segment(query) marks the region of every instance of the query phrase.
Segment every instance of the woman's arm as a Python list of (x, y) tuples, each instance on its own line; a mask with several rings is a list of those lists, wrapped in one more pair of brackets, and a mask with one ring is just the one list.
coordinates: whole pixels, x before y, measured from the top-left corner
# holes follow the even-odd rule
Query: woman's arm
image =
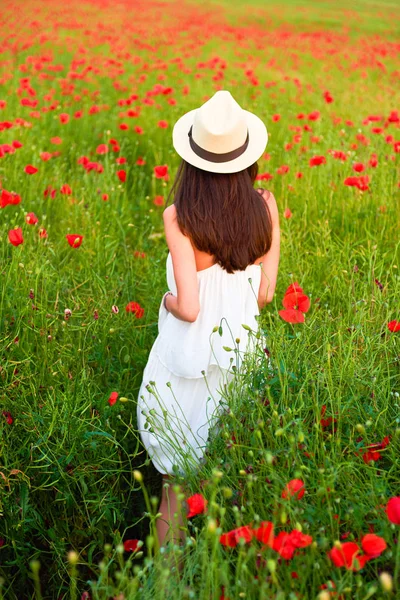
[(279, 215), (276, 201), (272, 193), (270, 193), (268, 199), (264, 193), (263, 196), (269, 208), (271, 216), (273, 230), (272, 231), (272, 243), (269, 251), (262, 259), (262, 272), (260, 286), (258, 296), (258, 303), (260, 311), (266, 304), (271, 302), (274, 296), (277, 278), (280, 255), (280, 234)]
[(175, 280), (177, 288), (177, 296), (172, 295), (168, 295), (166, 299), (166, 308), (177, 318), (185, 321), (192, 322), (196, 320), (200, 310), (199, 299), (199, 289), (194, 251), (190, 239), (181, 232), (176, 217), (176, 210), (173, 204), (164, 210), (163, 215), (165, 234), (172, 260)]

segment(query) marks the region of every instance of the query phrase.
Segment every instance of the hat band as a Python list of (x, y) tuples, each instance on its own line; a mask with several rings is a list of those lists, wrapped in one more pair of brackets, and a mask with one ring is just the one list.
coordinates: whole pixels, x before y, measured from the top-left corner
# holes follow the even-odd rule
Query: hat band
[(227, 162), (239, 157), (239, 156), (243, 154), (248, 146), (249, 140), (249, 134), (248, 129), (246, 139), (243, 145), (236, 149), (232, 151), (224, 153), (216, 153), (206, 150), (202, 148), (193, 140), (192, 135), (192, 125), (188, 133), (190, 145), (195, 154), (204, 159), (208, 161), (218, 163)]

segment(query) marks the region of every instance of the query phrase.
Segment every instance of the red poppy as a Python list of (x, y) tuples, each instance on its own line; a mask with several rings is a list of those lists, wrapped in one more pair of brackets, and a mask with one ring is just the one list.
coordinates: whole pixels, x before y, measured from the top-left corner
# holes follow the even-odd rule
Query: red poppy
[(361, 569), (369, 559), (367, 555), (362, 555), (359, 546), (354, 542), (344, 542), (339, 549), (335, 547), (327, 553), (329, 558), (330, 558), (336, 567), (345, 567), (346, 569), (355, 571)]
[(322, 164), (326, 164), (326, 160), (325, 156), (315, 156), (310, 159), (309, 164), (310, 167), (317, 166), (318, 166)]
[(137, 161), (136, 159), (136, 164), (140, 166), (142, 166), (147, 163), (146, 162), (142, 157), (138, 157)]
[(285, 321), (289, 323), (304, 323), (305, 321), (304, 315), (300, 310), (292, 309), (283, 309), (278, 311), (278, 313), (284, 321)]
[(59, 119), (61, 124), (65, 124), (69, 122), (70, 117), (69, 114), (65, 113), (61, 113), (59, 116)]
[(130, 540), (126, 540), (123, 542), (124, 550), (127, 552), (136, 552), (138, 549), (138, 542), (141, 540), (135, 539), (128, 539)]
[(396, 332), (400, 331), (400, 321), (394, 320), (393, 320), (387, 324), (388, 329), (392, 332)]
[(71, 188), (68, 184), (64, 184), (60, 189), (60, 193), (67, 195), (68, 195), (72, 194), (72, 190)]
[(208, 501), (200, 493), (196, 493), (188, 498), (186, 500), (189, 510), (187, 514), (187, 519), (194, 516), (205, 512)]
[(154, 166), (154, 173), (157, 179), (158, 178), (164, 178), (167, 176), (168, 172), (168, 167), (169, 166), (165, 165)]
[(283, 175), (281, 174), (285, 174), (289, 172), (290, 168), (288, 165), (283, 165), (277, 169), (277, 173)]
[(285, 559), (288, 560), (292, 558), (296, 548), (292, 541), (290, 534), (282, 531), (274, 538), (272, 548), (277, 552)]
[(0, 197), (0, 208), (3, 208), (8, 205), (16, 205), (20, 203), (21, 199), (20, 195), (17, 194), (13, 192), (9, 192), (3, 189), (1, 192)]
[(3, 417), (5, 417), (7, 422), (7, 425), (12, 425), (13, 421), (13, 419), (9, 410), (3, 410)]
[(60, 137), (56, 136), (57, 137), (52, 137), (50, 140), (52, 144), (57, 145), (61, 144), (62, 143), (62, 139)]
[(299, 310), (303, 313), (307, 313), (310, 307), (310, 299), (306, 294), (297, 292), (293, 292), (291, 293), (286, 293), (282, 301), (283, 306), (287, 309), (295, 309)]
[(157, 206), (163, 206), (164, 204), (164, 197), (162, 195), (158, 195), (154, 197), (153, 203)]
[(125, 170), (119, 170), (118, 172), (117, 170), (117, 175), (120, 181), (123, 183), (126, 181), (126, 175), (127, 175)]
[(38, 221), (38, 217), (32, 212), (26, 214), (26, 223), (33, 225), (37, 223)]
[(115, 404), (119, 395), (119, 393), (114, 391), (115, 392), (111, 392), (111, 393), (108, 400), (109, 405), (112, 406)]
[(387, 547), (385, 540), (381, 537), (373, 533), (369, 533), (364, 535), (361, 541), (361, 544), (364, 551), (369, 557), (374, 558), (380, 555)]
[(289, 209), (291, 208), (286, 208), (284, 212), (284, 218), (288, 218), (287, 219), (291, 218), (292, 214), (291, 210)]
[(275, 122), (279, 121), (281, 117), (279, 114), (275, 114), (272, 116), (272, 120)]
[(305, 485), (303, 481), (299, 479), (293, 479), (288, 482), (282, 492), (281, 497), (285, 499), (289, 497), (295, 497), (296, 499), (300, 499), (304, 496), (305, 490)]
[(400, 496), (390, 498), (387, 504), (386, 509), (386, 513), (389, 520), (396, 525), (400, 525)]
[(262, 521), (259, 527), (252, 530), (257, 540), (267, 545), (272, 548), (273, 541), (274, 535), (273, 531), (274, 527), (273, 523), (269, 521)]
[(80, 247), (81, 244), (83, 239), (83, 236), (78, 234), (68, 234), (67, 233), (66, 238), (68, 242), (71, 247), (76, 248)]
[(366, 191), (370, 188), (368, 187), (369, 181), (369, 177), (370, 176), (366, 175), (365, 176), (361, 176), (357, 177), (356, 176), (348, 177), (344, 180), (344, 185), (349, 186), (356, 187), (361, 191)]
[(168, 122), (164, 120), (160, 120), (158, 123), (158, 127), (163, 128), (167, 128), (168, 126)]
[(132, 301), (127, 304), (126, 308), (126, 312), (129, 313), (134, 313), (136, 318), (142, 318), (144, 315), (144, 308), (140, 306), (140, 304)]
[(220, 543), (225, 546), (236, 547), (239, 542), (240, 538), (244, 539), (245, 543), (249, 543), (253, 537), (253, 532), (250, 526), (245, 525), (232, 530), (228, 532), (221, 535), (220, 538)]
[(369, 450), (363, 454), (363, 459), (366, 464), (367, 464), (371, 461), (378, 461), (381, 457), (381, 453), (380, 455), (379, 451), (373, 450)]
[(324, 98), (326, 103), (328, 103), (328, 104), (333, 102), (333, 98), (329, 91), (325, 91), (323, 95)]
[(108, 153), (109, 149), (107, 144), (100, 144), (96, 149), (96, 153), (102, 155)]
[(38, 172), (38, 169), (35, 167), (31, 165), (27, 165), (24, 170), (25, 172), (26, 173), (32, 175), (30, 174), (34, 174)]
[(294, 529), (289, 533), (291, 544), (293, 545), (297, 548), (303, 548), (308, 546), (312, 543), (313, 539), (312, 536), (305, 534), (298, 530)]
[(9, 241), (15, 246), (22, 244), (24, 240), (23, 241), (22, 229), (23, 228), (19, 227), (18, 228), (10, 230), (8, 233)]
[(363, 172), (365, 169), (365, 165), (362, 163), (357, 163), (353, 164), (353, 170), (357, 172)]

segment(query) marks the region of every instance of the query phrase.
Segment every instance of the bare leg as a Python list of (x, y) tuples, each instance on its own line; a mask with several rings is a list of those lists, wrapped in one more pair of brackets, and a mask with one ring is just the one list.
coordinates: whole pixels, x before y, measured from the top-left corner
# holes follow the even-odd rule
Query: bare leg
[[(172, 477), (169, 475), (163, 475), (162, 488), (162, 497), (158, 512), (162, 513), (162, 516), (157, 519), (156, 525), (160, 546), (165, 545), (168, 541), (172, 541), (172, 543), (178, 543), (185, 540), (185, 532), (178, 530), (178, 527), (184, 525), (182, 514), (178, 514), (177, 499), (176, 493), (172, 489)], [(170, 484), (168, 490), (163, 484), (167, 482)]]

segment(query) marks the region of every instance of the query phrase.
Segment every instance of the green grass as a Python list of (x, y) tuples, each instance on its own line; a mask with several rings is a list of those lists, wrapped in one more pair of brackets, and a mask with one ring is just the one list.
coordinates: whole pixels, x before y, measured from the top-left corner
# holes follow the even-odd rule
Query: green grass
[[(0, 189), (21, 194), (21, 203), (0, 208), (0, 598), (89, 598), (301, 599), (311, 598), (380, 599), (400, 597), (400, 527), (390, 523), (384, 511), (390, 497), (400, 496), (400, 333), (388, 331), (388, 322), (400, 319), (400, 242), (399, 155), (393, 142), (400, 140), (399, 123), (387, 123), (387, 116), (400, 106), (398, 79), (398, 16), (395, 2), (268, 2), (184, 2), (85, 2), (5, 4), (1, 15), (0, 94), (0, 125), (0, 145), (20, 141), (23, 147), (0, 158)], [(185, 515), (187, 497), (201, 492), (208, 501), (207, 513), (185, 520), (186, 547), (170, 547), (170, 565), (156, 551), (150, 533), (161, 494), (161, 477), (150, 461), (136, 431), (136, 401), (148, 355), (157, 334), (158, 308), (166, 288), (166, 246), (161, 207), (152, 202), (157, 195), (167, 196), (180, 160), (170, 142), (173, 123), (184, 113), (198, 106), (219, 87), (230, 90), (240, 105), (262, 117), (269, 131), (268, 156), (259, 161), (260, 173), (271, 173), (274, 179), (258, 182), (273, 192), (280, 211), (281, 255), (275, 299), (260, 315), (258, 351), (248, 355), (224, 398), (220, 422), (210, 435), (205, 459), (196, 471), (175, 479)], [(288, 560), (257, 540), (228, 549), (220, 544), (220, 535), (237, 527), (272, 520), (276, 532), (300, 529), (314, 540)], [(358, 542), (371, 531), (384, 538), (387, 548), (358, 572), (334, 566), (327, 555), (337, 540)], [(312, 302), (303, 324), (289, 325), (279, 315), (285, 289), (296, 280)], [(363, 162), (370, 179), (367, 192), (343, 185), (355, 162)], [(282, 489), (292, 479), (303, 479), (306, 492), (300, 500), (282, 500)], [(362, 460), (368, 446), (382, 442), (387, 435), (390, 440), (375, 463)], [(77, 161), (82, 155), (103, 165), (103, 173), (87, 172)], [(167, 163), (171, 177), (167, 183), (154, 178), (153, 167)], [(157, 83), (173, 89), (170, 94), (150, 95), (155, 105), (142, 102)], [(96, 155), (97, 145), (117, 139), (119, 151)], [(9, 242), (8, 231), (22, 226), (24, 242), (16, 247)], [(122, 541), (140, 539), (143, 548), (134, 555), (124, 551)], [(139, 302), (145, 314), (140, 320), (125, 310), (129, 302)], [(65, 237), (68, 233), (84, 235), (80, 248), (70, 248)], [(393, 578), (393, 592), (386, 591), (379, 577), (383, 571)], [(310, 168), (309, 159), (324, 154), (327, 164)], [(319, 595), (332, 580), (339, 595)], [(139, 96), (129, 107), (117, 104), (134, 93)], [(36, 108), (20, 105), (23, 97), (39, 101)], [(36, 226), (24, 222), (29, 211), (39, 217)], [(43, 162), (39, 153), (57, 151), (61, 154)], [(140, 105), (140, 117), (119, 116)], [(381, 123), (365, 123), (367, 115), (382, 115)], [(346, 152), (345, 163), (332, 157), (332, 150)], [(120, 393), (116, 405), (107, 403), (112, 390)], [(40, 169), (32, 176), (23, 171), (28, 163)], [(181, 579), (173, 562), (185, 559)], [(320, 111), (316, 121), (296, 117)], [(120, 168), (128, 173), (124, 184), (115, 175)], [(322, 95), (328, 89), (335, 101), (327, 105)], [(59, 193), (63, 184), (71, 185), (72, 195)], [(58, 119), (62, 112), (72, 117), (64, 126)], [(367, 164), (374, 153), (379, 159), (375, 169)], [(21, 88), (26, 77), (35, 95)], [(282, 164), (290, 166), (287, 175), (276, 172)], [(337, 420), (323, 428), (321, 417)], [(160, 119), (168, 121), (168, 129), (156, 127)], [(39, 238), (38, 228), (45, 228), (49, 237)], [(135, 470), (142, 474), (142, 484), (132, 476)], [(48, 185), (58, 193), (44, 197)], [(126, 164), (116, 165), (115, 158), (124, 156)], [(57, 135), (63, 140), (58, 146), (50, 141)]]

